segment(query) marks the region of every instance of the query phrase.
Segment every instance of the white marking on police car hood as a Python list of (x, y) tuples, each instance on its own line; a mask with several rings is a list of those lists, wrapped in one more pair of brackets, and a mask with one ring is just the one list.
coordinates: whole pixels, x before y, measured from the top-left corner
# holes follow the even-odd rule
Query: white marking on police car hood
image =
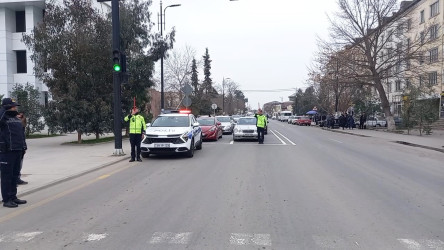
[(190, 128), (176, 127), (177, 128), (171, 127), (150, 127), (146, 129), (146, 134), (153, 134), (161, 136), (164, 135), (178, 134), (182, 134), (186, 132), (190, 131)]

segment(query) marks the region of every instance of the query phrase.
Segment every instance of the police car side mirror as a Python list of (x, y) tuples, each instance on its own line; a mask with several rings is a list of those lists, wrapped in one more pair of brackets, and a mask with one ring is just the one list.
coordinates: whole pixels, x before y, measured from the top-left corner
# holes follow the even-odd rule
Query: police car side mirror
[(147, 123), (146, 126), (146, 127), (150, 127), (151, 125), (151, 123)]
[(193, 127), (197, 127), (201, 125), (197, 122), (193, 124)]

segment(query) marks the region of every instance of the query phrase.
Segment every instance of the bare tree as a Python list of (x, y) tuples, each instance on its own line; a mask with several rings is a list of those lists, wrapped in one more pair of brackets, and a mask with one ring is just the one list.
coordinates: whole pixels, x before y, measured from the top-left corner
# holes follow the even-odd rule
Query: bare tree
[[(331, 42), (324, 42), (322, 52), (329, 56), (342, 65), (343, 69), (336, 72), (341, 72), (343, 78), (348, 80), (349, 84), (370, 86), (378, 93), (382, 109), (386, 117), (389, 131), (395, 129), (395, 125), (387, 93), (394, 79), (402, 79), (410, 75), (417, 76), (419, 71), (425, 69), (418, 63), (412, 63), (412, 60), (422, 60), (424, 52), (422, 48), (426, 44), (424, 40), (425, 34), (418, 36), (409, 32), (412, 21), (409, 8), (413, 2), (405, 2), (399, 10), (396, 0), (338, 0), (339, 12), (335, 14), (335, 19), (330, 19), (331, 25)], [(426, 34), (430, 28), (424, 28)]]

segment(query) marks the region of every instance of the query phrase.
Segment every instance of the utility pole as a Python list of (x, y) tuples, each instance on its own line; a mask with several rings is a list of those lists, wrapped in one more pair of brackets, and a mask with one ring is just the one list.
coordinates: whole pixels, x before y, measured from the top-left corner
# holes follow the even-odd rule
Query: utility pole
[[(164, 110), (164, 72), (163, 65), (164, 53), (163, 42), (162, 40), (161, 47), (161, 112), (165, 111)], [(162, 4), (162, 0), (160, 2), (160, 29), (161, 37), (163, 40), (163, 13)]]

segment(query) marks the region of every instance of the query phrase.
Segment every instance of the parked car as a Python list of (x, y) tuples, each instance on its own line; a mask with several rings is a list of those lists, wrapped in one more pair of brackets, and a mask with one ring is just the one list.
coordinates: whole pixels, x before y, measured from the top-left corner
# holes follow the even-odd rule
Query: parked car
[(303, 126), (303, 125), (307, 126), (311, 126), (311, 119), (308, 117), (307, 117), (303, 116), (305, 117), (300, 117), (300, 118), (296, 120), (296, 125)]
[(234, 120), (232, 120), (230, 116), (216, 116), (217, 122), (218, 120), (221, 124), (223, 131), (224, 134), (230, 134), (234, 131), (233, 130), (235, 124)]
[(291, 124), (296, 125), (297, 120), (301, 118), (303, 116), (294, 116), (294, 117), (291, 122)]
[(291, 115), (293, 116), (288, 117), (288, 122), (287, 120), (288, 124), (292, 124), (292, 122), (295, 117), (296, 116)]
[(257, 129), (256, 124), (256, 118), (254, 117), (243, 117), (238, 120), (238, 121), (234, 128), (233, 133), (233, 140), (235, 141), (241, 139), (258, 139)]
[(214, 117), (201, 117), (197, 119), (197, 120), (202, 130), (202, 136), (203, 140), (212, 140), (216, 141), (220, 138), (222, 138), (223, 134), (221, 123), (217, 121), (218, 120)]
[(387, 124), (386, 120), (381, 119), (376, 117), (368, 117), (366, 123), (367, 126), (374, 127), (386, 127), (387, 125)]

